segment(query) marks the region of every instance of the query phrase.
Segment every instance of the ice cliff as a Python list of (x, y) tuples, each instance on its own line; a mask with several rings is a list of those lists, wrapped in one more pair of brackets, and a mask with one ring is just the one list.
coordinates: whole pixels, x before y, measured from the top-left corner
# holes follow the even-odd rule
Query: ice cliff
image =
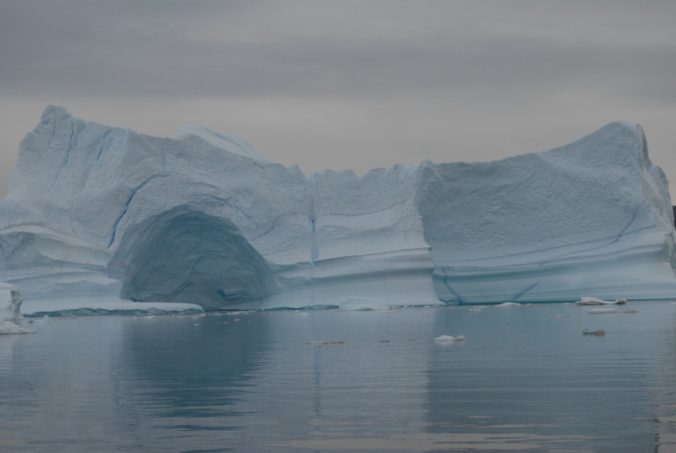
[(673, 215), (665, 175), (649, 161), (645, 137), (640, 126), (615, 122), (563, 148), (485, 163), (434, 163), (378, 169), (360, 177), (349, 171), (327, 171), (307, 176), (298, 169), (266, 161), (243, 141), (196, 126), (185, 127), (176, 139), (154, 137), (77, 119), (61, 108), (49, 106), (36, 128), (23, 139), (9, 194), (0, 204), (0, 280), (20, 287), (25, 299), (58, 300), (77, 296), (116, 297), (138, 301), (171, 301), (197, 303), (207, 308), (239, 306), (267, 307), (336, 306), (345, 308), (415, 304), (573, 301), (583, 295), (645, 299), (676, 297), (676, 281), (672, 267), (674, 247)]

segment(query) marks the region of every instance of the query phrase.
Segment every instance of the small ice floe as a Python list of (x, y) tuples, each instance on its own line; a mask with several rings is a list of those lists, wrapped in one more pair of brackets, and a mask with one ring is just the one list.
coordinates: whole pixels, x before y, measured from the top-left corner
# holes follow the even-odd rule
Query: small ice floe
[(473, 306), (468, 308), (468, 311), (474, 312), (478, 312), (482, 311), (483, 307), (481, 306)]
[(249, 314), (249, 312), (245, 311), (228, 311), (223, 314), (226, 316), (241, 316)]
[(13, 322), (9, 321), (0, 321), (0, 335), (24, 334), (30, 333), (32, 332), (21, 327)]
[(305, 345), (321, 347), (321, 346), (334, 345), (344, 345), (346, 342), (342, 340), (312, 340), (314, 341), (309, 341), (305, 342)]
[(23, 328), (14, 322), (22, 319), (20, 308), (23, 298), (20, 291), (15, 286), (0, 282), (0, 335), (23, 334), (32, 332)]
[(434, 342), (439, 345), (447, 345), (452, 344), (458, 342), (463, 342), (467, 339), (462, 335), (454, 336), (444, 335), (442, 335), (435, 338), (434, 337)]
[(23, 301), (22, 295), (18, 288), (12, 285), (0, 281), (0, 320), (9, 321), (20, 319), (22, 317), (20, 308)]
[(611, 305), (623, 305), (627, 303), (627, 300), (623, 298), (612, 300), (605, 300), (595, 297), (584, 296), (580, 300), (576, 302), (576, 305), (585, 306)]
[(592, 336), (605, 336), (605, 330), (601, 329), (593, 330), (590, 329), (586, 329), (583, 331), (583, 335)]
[(514, 302), (508, 301), (497, 305), (495, 306), (503, 308), (516, 307), (520, 307), (521, 305), (521, 304)]

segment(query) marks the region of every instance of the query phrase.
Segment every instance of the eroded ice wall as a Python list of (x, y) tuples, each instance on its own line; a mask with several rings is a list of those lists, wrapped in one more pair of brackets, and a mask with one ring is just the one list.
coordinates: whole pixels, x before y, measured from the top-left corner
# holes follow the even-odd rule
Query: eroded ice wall
[(662, 171), (649, 161), (644, 133), (640, 126), (623, 123), (612, 123), (585, 138), (551, 151), (522, 155), (495, 162), (468, 164), (459, 163), (424, 165), (422, 170), (419, 206), (435, 265), (435, 287), (443, 299), (469, 303), (502, 300), (525, 301), (561, 301), (574, 300), (584, 294), (629, 298), (673, 297), (674, 275), (670, 264), (674, 241), (673, 221), (667, 181)]

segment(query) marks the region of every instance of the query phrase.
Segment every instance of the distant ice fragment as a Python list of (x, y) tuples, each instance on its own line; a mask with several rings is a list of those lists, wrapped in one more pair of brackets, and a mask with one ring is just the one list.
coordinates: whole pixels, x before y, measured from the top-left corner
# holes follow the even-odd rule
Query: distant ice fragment
[(619, 298), (614, 300), (605, 300), (595, 297), (584, 296), (575, 304), (582, 306), (608, 305), (623, 305), (627, 303), (627, 299), (623, 298)]
[(225, 316), (243, 316), (248, 314), (251, 312), (245, 311), (229, 311), (224, 313)]
[(21, 327), (15, 323), (11, 321), (0, 321), (0, 335), (22, 334), (31, 333), (30, 331)]
[(462, 342), (466, 340), (466, 339), (463, 335), (453, 336), (446, 335), (442, 335), (435, 338), (434, 337), (434, 341), (436, 344), (443, 345), (448, 345), (457, 342)]
[(321, 347), (321, 346), (334, 345), (342, 345), (346, 344), (346, 342), (342, 340), (315, 340), (311, 341), (305, 342), (305, 345)]
[(0, 321), (11, 321), (19, 319), (21, 316), (20, 308), (23, 301), (22, 295), (19, 289), (15, 286), (0, 282)]
[(515, 307), (519, 307), (523, 304), (521, 304), (513, 302), (503, 302), (505, 303), (497, 304), (496, 307), (505, 308)]
[(583, 335), (592, 336), (605, 336), (605, 330), (601, 329), (593, 330), (589, 329), (585, 329), (583, 332)]

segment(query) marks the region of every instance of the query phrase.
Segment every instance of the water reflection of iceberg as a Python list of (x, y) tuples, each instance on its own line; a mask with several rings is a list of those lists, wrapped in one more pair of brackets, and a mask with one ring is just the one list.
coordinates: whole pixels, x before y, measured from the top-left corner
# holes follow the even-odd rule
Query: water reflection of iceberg
[(212, 417), (228, 417), (236, 414), (230, 407), (248, 387), (247, 382), (260, 365), (260, 357), (268, 347), (267, 320), (264, 315), (244, 313), (238, 316), (180, 318), (132, 323), (125, 325), (123, 366), (129, 381), (144, 389), (144, 397), (155, 401), (156, 415), (172, 419), (194, 418), (199, 421)]

